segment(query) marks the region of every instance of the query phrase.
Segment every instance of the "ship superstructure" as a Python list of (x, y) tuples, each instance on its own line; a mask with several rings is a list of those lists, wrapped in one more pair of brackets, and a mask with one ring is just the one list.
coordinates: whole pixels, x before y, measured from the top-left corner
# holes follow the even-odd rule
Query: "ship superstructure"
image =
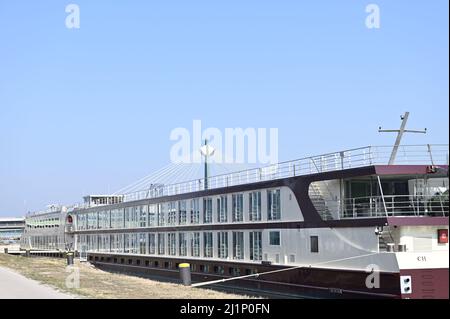
[[(84, 205), (63, 210), (59, 213), (65, 237), (77, 251), (86, 251), (90, 262), (102, 268), (159, 276), (177, 277), (177, 266), (181, 263), (190, 262), (193, 279), (201, 283), (227, 278), (227, 285), (262, 291), (277, 291), (292, 295), (344, 297), (423, 298), (448, 298), (448, 145), (399, 146), (395, 163), (388, 164), (392, 147), (366, 147), (300, 159), (262, 168), (209, 177), (207, 184), (197, 180), (170, 185), (161, 185), (151, 191), (141, 191), (130, 194), (114, 195), (88, 197)], [(24, 246), (33, 248), (33, 230), (28, 230), (23, 239)], [(27, 228), (36, 217), (31, 215), (27, 220)]]

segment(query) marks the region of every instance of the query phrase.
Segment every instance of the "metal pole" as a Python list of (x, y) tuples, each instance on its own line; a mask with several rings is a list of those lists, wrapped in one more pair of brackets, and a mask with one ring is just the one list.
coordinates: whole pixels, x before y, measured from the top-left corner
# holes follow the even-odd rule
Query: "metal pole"
[[(208, 156), (209, 155), (205, 154), (204, 173), (204, 180), (205, 178), (204, 187), (206, 191), (208, 188), (208, 160)], [(205, 146), (207, 146), (207, 140), (205, 140)]]
[(395, 160), (401, 141), (402, 137), (404, 133), (407, 122), (409, 116), (409, 112), (406, 112), (404, 116), (402, 118), (402, 123), (399, 131), (398, 132), (397, 138), (395, 142), (393, 150), (389, 161), (389, 165), (390, 165), (394, 164)]
[(384, 196), (384, 193), (383, 193), (381, 181), (379, 176), (377, 176), (377, 178), (379, 186), (380, 192), (382, 199), (383, 204), (386, 216), (387, 217), (388, 215), (387, 208)]
[(424, 135), (427, 131), (426, 129), (422, 131), (412, 130), (406, 130), (406, 125), (408, 120), (409, 114), (409, 112), (405, 112), (405, 113), (402, 117), (401, 115), (402, 122), (401, 126), (399, 130), (382, 130), (380, 126), (379, 131), (380, 132), (398, 132), (397, 136), (388, 164), (392, 166), (395, 162), (396, 156), (404, 133), (424, 133)]
[(431, 145), (429, 144), (427, 144), (428, 151), (430, 156), (432, 166), (434, 166), (434, 163), (432, 154)]

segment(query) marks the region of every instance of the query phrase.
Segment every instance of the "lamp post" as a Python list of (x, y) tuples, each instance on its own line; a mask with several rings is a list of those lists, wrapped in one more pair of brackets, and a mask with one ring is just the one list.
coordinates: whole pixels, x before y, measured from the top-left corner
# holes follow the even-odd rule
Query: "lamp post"
[(209, 170), (208, 163), (208, 158), (214, 155), (215, 151), (215, 149), (211, 146), (208, 143), (207, 139), (206, 138), (204, 144), (201, 148), (200, 151), (201, 153), (204, 157), (204, 189), (207, 190), (208, 188), (208, 181), (209, 175), (208, 168)]

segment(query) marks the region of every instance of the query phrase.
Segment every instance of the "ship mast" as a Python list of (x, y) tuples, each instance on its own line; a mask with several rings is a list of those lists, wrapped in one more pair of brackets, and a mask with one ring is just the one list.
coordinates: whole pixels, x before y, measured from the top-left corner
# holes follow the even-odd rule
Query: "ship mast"
[(388, 165), (393, 165), (395, 161), (396, 156), (404, 133), (423, 133), (423, 134), (427, 133), (427, 129), (421, 130), (423, 131), (417, 130), (408, 130), (407, 131), (406, 126), (410, 112), (405, 112), (405, 114), (401, 117), (402, 123), (400, 129), (396, 130), (383, 130), (380, 126), (379, 128), (379, 132), (382, 133), (388, 132), (390, 133), (395, 132), (393, 133), (398, 133), (390, 158)]

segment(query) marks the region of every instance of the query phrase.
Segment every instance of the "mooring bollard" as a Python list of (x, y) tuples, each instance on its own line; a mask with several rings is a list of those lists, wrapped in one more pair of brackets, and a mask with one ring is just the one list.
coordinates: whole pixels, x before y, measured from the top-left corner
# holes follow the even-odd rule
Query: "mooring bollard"
[(182, 282), (184, 286), (190, 286), (191, 284), (191, 273), (190, 264), (186, 263), (184, 263), (179, 265), (180, 273), (180, 277)]
[(74, 264), (74, 257), (73, 253), (69, 252), (68, 254), (67, 252), (67, 265), (70, 266)]
[(31, 254), (30, 250), (26, 250), (25, 255), (25, 257), (30, 257), (31, 255)]
[(4, 248), (4, 253), (7, 254), (8, 254), (8, 248)]

